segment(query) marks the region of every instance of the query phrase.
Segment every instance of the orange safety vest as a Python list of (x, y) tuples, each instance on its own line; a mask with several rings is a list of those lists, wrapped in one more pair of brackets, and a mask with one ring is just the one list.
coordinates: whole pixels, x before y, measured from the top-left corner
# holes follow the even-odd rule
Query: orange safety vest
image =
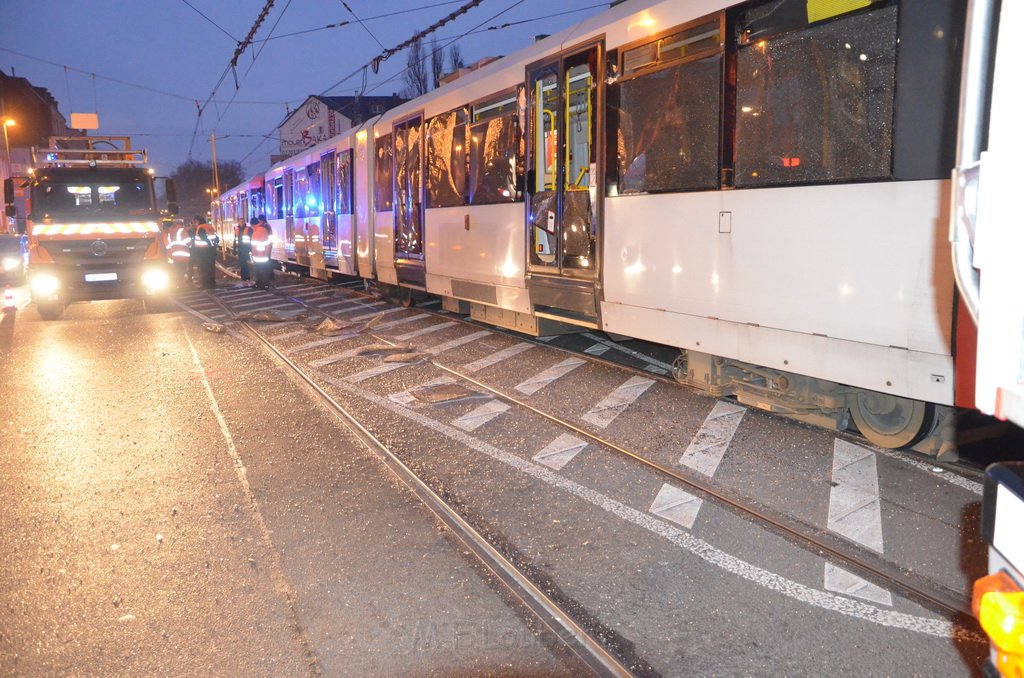
[(168, 255), (172, 262), (181, 261), (187, 261), (189, 257), (188, 244), (188, 232), (184, 227), (180, 227), (171, 232), (167, 233), (165, 242)]
[(272, 248), (273, 237), (273, 233), (267, 225), (261, 223), (253, 227), (251, 239), (251, 250), (253, 263), (264, 263), (269, 261)]

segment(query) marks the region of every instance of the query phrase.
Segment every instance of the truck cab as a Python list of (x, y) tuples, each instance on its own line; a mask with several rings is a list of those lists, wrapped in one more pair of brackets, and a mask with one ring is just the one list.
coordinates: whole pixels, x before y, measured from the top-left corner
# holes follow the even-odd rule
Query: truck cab
[(161, 217), (156, 198), (153, 171), (146, 166), (146, 151), (132, 148), (128, 137), (51, 137), (47, 149), (33, 149), (33, 166), (26, 184), (26, 227), (28, 238), (28, 274), (32, 295), (41, 316), (46, 319), (58, 318), (67, 304), (82, 300), (129, 298), (159, 300), (168, 293), (170, 278), (160, 225)]

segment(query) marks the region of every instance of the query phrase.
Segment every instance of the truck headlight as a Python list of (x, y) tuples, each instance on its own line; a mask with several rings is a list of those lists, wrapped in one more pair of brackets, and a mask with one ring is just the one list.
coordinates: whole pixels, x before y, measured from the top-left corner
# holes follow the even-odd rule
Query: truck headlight
[(166, 290), (169, 286), (170, 279), (164, 270), (154, 268), (144, 272), (142, 278), (142, 282), (148, 293), (157, 293)]
[(47, 274), (36, 274), (31, 281), (31, 289), (34, 297), (39, 297), (48, 298), (54, 296), (60, 287), (60, 280), (55, 276)]

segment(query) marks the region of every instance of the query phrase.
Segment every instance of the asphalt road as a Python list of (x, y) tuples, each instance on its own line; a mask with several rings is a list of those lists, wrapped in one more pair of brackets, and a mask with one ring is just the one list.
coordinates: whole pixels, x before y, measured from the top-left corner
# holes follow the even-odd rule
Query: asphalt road
[(41, 322), (31, 306), (0, 322), (0, 465), (0, 674), (24, 676), (83, 675), (571, 675), (582, 669), (477, 567), (425, 509), (326, 410), (315, 405), (296, 383), (282, 378), (268, 357), (235, 336), (209, 334), (184, 313), (146, 314), (138, 302), (123, 301), (71, 306), (61, 321)]
[[(886, 555), (954, 588), (966, 585), (983, 565), (973, 530), (978, 489), (911, 459), (867, 451), (827, 432), (741, 408), (516, 338), (306, 281), (284, 280), (274, 293), (232, 289), (182, 295), (183, 312), (148, 314), (135, 301), (73, 305), (59, 322), (41, 322), (31, 305), (0, 321), (0, 502), (0, 675), (578, 675), (583, 669), (500, 588), (391, 474), (233, 321), (216, 334), (202, 324), (225, 313), (319, 306), (345, 322), (375, 323), (373, 332), (323, 337), (301, 324), (263, 323), (259, 331), (299, 364), (532, 578), (642, 675), (972, 675), (987, 649), (974, 627), (891, 591), (835, 588), (836, 572), (820, 555), (723, 507), (704, 501), (685, 516), (680, 493), (658, 475), (595, 445), (569, 440), (558, 425), (470, 390), (464, 397), (432, 399), (431, 389), (451, 378), (426, 361), (384, 365), (379, 354), (361, 352), (378, 335), (423, 351), (492, 385), (668, 464), (680, 464), (697, 442), (718, 439), (723, 455), (715, 482), (814, 525), (830, 524), (838, 490), (873, 477), (875, 534)], [(837, 462), (851, 453), (858, 459), (856, 477)]]

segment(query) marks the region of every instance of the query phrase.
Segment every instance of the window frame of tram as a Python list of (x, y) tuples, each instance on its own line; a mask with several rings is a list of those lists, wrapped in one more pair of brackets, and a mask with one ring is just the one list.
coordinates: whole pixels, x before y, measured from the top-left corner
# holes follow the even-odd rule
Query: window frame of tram
[(470, 205), (504, 204), (523, 201), (525, 156), (524, 122), (526, 111), (525, 86), (521, 85), (490, 96), (472, 105), (470, 118), (467, 124), (468, 160), (468, 188)]
[(285, 222), (285, 240), (288, 245), (294, 245), (295, 238), (294, 231), (294, 221), (295, 215), (294, 206), (295, 172), (293, 168), (284, 169), (283, 178), (283, 210)]
[(375, 162), (374, 183), (374, 208), (376, 212), (385, 212), (393, 210), (393, 136), (391, 132), (375, 136), (374, 143)]
[(432, 117), (425, 124), (424, 142), (425, 146), (425, 172), (424, 183), (426, 208), (460, 207), (467, 204), (467, 169), (468, 155), (466, 145), (466, 125), (468, 118), (468, 112), (464, 106)]
[(606, 154), (605, 195), (610, 198), (657, 193), (714, 190), (720, 186), (722, 105), (722, 87), (725, 58), (724, 40), (725, 13), (716, 13), (609, 51), (606, 96)]
[[(393, 157), (394, 251), (397, 259), (424, 260), (423, 244), (424, 176), (423, 168), (425, 119), (421, 112), (393, 124)], [(403, 197), (403, 189), (408, 194)]]
[[(526, 191), (530, 193), (528, 240), (529, 264), (536, 269), (590, 275), (596, 272), (599, 219), (595, 177), (599, 161), (599, 131), (596, 123), (600, 72), (603, 49), (599, 44), (591, 44), (539, 67), (530, 74), (528, 87), (536, 94), (526, 114), (530, 119), (527, 156)], [(581, 164), (576, 157), (581, 146), (572, 132), (585, 132), (586, 162)], [(586, 76), (585, 71), (575, 73), (576, 69), (586, 69), (590, 77), (585, 90), (573, 90), (573, 83)], [(588, 95), (573, 102), (572, 95), (577, 91), (584, 91)], [(582, 114), (573, 106), (586, 111), (586, 124), (581, 124)], [(539, 110), (544, 125), (536, 124)], [(560, 139), (562, 129), (566, 132), (565, 139)], [(576, 220), (585, 225), (578, 230)], [(555, 85), (540, 84), (553, 81)]]
[(321, 228), (321, 245), (326, 250), (337, 250), (337, 178), (336, 149), (331, 149), (321, 154), (319, 159), (321, 178), (321, 205), (322, 209)]
[(268, 218), (284, 219), (284, 184), (283, 175), (273, 178), (267, 187)]
[[(738, 11), (735, 17), (736, 66), (735, 187), (744, 188), (893, 179), (893, 156), (895, 144), (896, 86), (900, 25), (899, 4), (885, 0), (870, 0), (861, 8), (826, 8), (824, 4), (778, 0)], [(821, 77), (821, 70), (831, 74), (826, 83)]]
[(353, 149), (346, 149), (337, 153), (335, 174), (336, 182), (336, 200), (335, 207), (337, 215), (350, 215), (354, 213), (353, 174), (352, 170), (353, 162)]

